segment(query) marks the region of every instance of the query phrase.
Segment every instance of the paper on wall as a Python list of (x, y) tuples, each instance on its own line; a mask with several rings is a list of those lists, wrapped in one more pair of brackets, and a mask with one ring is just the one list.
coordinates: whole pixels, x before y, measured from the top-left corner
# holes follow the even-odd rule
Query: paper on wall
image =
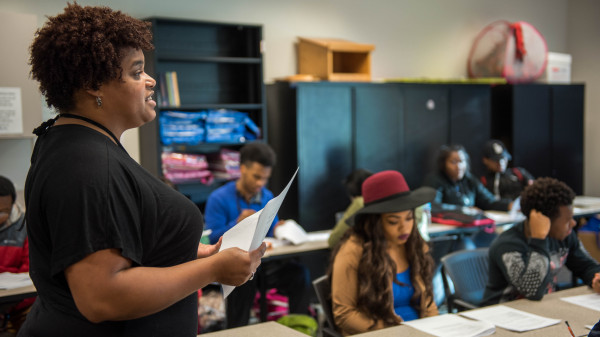
[(0, 87), (0, 134), (19, 134), (23, 133), (22, 114), (21, 87)]

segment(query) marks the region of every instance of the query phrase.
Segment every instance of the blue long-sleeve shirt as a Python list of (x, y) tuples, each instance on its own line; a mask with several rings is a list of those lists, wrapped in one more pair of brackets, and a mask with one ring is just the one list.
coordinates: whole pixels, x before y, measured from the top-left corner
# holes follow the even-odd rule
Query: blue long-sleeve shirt
[[(244, 209), (252, 209), (259, 212), (273, 197), (273, 193), (263, 186), (257, 198), (253, 198), (249, 204), (236, 189), (236, 181), (232, 181), (222, 186), (211, 193), (207, 201), (205, 209), (205, 217), (206, 229), (212, 230), (209, 238), (211, 243), (216, 243), (224, 233), (235, 225), (238, 217)], [(267, 236), (273, 236), (274, 225), (279, 221), (278, 216), (276, 216), (269, 230)]]

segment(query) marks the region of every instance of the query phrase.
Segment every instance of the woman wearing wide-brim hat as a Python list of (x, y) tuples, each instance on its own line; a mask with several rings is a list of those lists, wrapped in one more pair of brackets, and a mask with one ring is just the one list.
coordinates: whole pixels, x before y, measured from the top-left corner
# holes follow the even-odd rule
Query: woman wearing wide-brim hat
[(333, 251), (331, 268), (329, 273), (332, 291), (332, 307), (336, 325), (343, 335), (349, 335), (396, 325), (403, 321), (437, 315), (438, 311), (433, 299), (432, 279), (434, 262), (428, 251), (428, 246), (419, 233), (414, 218), (414, 208), (432, 201), (435, 195), (435, 189), (424, 187), (411, 191), (401, 173), (396, 171), (382, 171), (366, 179), (362, 186), (365, 205), (347, 220), (351, 228)]

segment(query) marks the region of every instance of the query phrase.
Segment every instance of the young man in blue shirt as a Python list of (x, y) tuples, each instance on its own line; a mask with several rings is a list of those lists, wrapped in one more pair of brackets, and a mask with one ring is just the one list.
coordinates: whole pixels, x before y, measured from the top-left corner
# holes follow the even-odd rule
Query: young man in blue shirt
[[(212, 243), (216, 243), (224, 233), (242, 220), (260, 210), (273, 198), (273, 193), (265, 187), (271, 175), (272, 170), (276, 162), (275, 153), (269, 145), (262, 143), (250, 143), (241, 148), (240, 155), (240, 179), (230, 182), (215, 190), (208, 198), (205, 209), (205, 216), (206, 228), (212, 230), (209, 238)], [(280, 261), (265, 262), (260, 268), (264, 268), (265, 279), (261, 280), (257, 277), (236, 289), (227, 297), (226, 314), (226, 327), (230, 328), (247, 325), (251, 308), (256, 294), (258, 282), (266, 282), (266, 289), (275, 288), (289, 298), (289, 309), (291, 313), (307, 313), (308, 301), (307, 291), (309, 282), (308, 270), (303, 266), (290, 260)], [(267, 235), (272, 237), (275, 228), (280, 222), (276, 216)]]

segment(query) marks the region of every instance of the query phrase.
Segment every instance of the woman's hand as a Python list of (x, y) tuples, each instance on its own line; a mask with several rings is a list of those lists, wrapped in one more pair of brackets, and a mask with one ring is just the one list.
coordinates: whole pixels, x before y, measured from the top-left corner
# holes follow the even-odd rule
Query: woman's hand
[(241, 285), (248, 281), (253, 275), (261, 262), (261, 259), (266, 250), (266, 245), (264, 242), (255, 250), (248, 252), (235, 247), (223, 250), (214, 256), (220, 259), (218, 266), (219, 270), (216, 270), (216, 279), (215, 281), (223, 284), (237, 286)]
[(222, 236), (221, 236), (216, 244), (212, 245), (206, 245), (202, 243), (200, 243), (197, 251), (197, 258), (203, 258), (208, 257), (213, 255), (219, 251), (222, 243)]

